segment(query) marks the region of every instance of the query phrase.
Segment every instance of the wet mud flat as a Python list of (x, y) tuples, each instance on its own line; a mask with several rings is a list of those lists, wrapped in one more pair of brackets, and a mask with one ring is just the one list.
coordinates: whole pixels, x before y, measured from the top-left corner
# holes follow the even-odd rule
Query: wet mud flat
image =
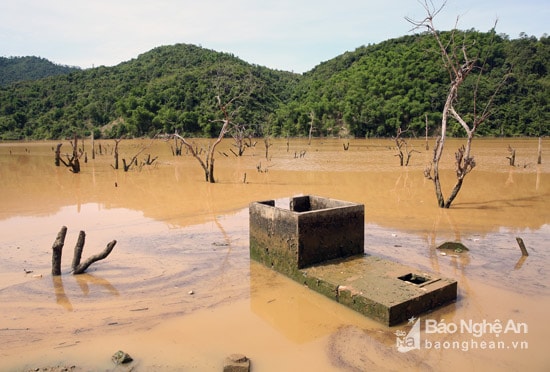
[[(544, 347), (548, 328), (545, 309), (550, 305), (547, 266), (550, 262), (547, 242), (550, 236), (548, 212), (549, 172), (547, 168), (503, 169), (498, 172), (481, 167), (472, 173), (471, 189), (466, 183), (454, 210), (442, 211), (433, 207), (432, 185), (424, 182), (420, 166), (406, 170), (391, 167), (394, 153), (380, 145), (359, 141), (350, 145), (358, 153), (342, 152), (340, 142), (317, 144), (304, 159), (296, 159), (281, 146), (268, 173), (253, 173), (261, 155), (250, 155), (238, 164), (219, 158), (219, 184), (205, 185), (193, 159), (174, 159), (164, 154), (158, 167), (128, 174), (114, 172), (107, 161), (95, 163), (94, 173), (85, 167), (81, 178), (47, 165), (51, 163), (49, 146), (31, 147), (30, 154), (12, 146), (11, 158), (0, 145), (1, 199), (0, 228), (2, 261), (0, 265), (1, 338), (0, 365), (3, 370), (23, 370), (42, 366), (75, 365), (84, 370), (112, 369), (111, 355), (120, 348), (132, 355), (135, 370), (220, 370), (225, 356), (237, 352), (250, 356), (253, 370), (269, 371), (284, 370), (457, 370), (482, 366), (484, 370), (545, 370), (550, 363)], [(250, 260), (248, 242), (248, 202), (267, 198), (282, 198), (307, 192), (365, 203), (365, 249), (368, 253), (458, 280), (459, 300), (420, 318), (422, 348), (403, 353), (397, 350), (396, 332), (410, 332), (412, 324), (384, 327)], [(87, 231), (84, 258), (102, 249), (114, 237), (119, 242), (110, 257), (93, 265), (86, 275), (72, 276), (68, 271), (73, 246), (80, 228)], [(528, 333), (482, 334), (431, 332), (428, 321), (461, 327), (461, 321), (491, 324), (511, 320), (529, 325)], [(51, 246), (61, 225), (69, 226), (61, 281), (50, 276)], [(442, 241), (462, 241), (470, 251), (443, 255), (436, 248)], [(501, 145), (492, 143), (478, 150), (495, 166)], [(522, 236), (531, 255), (523, 260), (514, 237)], [(348, 163), (357, 162), (364, 151), (366, 157), (358, 172), (348, 170)], [(481, 342), (503, 341), (505, 348), (479, 348)], [(518, 348), (517, 342), (528, 341), (528, 348)], [(24, 172), (18, 165), (23, 159), (28, 166)], [(247, 173), (248, 184), (242, 184), (243, 172)], [(333, 170), (337, 159), (341, 170)]]

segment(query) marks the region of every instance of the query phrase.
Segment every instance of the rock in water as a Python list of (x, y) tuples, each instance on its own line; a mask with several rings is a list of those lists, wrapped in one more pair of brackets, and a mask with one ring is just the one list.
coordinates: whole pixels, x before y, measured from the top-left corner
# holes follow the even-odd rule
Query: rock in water
[(250, 360), (245, 355), (239, 354), (232, 354), (226, 358), (224, 362), (224, 366), (223, 371), (226, 372), (250, 372)]
[(444, 242), (435, 249), (442, 250), (453, 251), (456, 253), (461, 253), (469, 250), (465, 245), (460, 242)]
[(129, 363), (133, 361), (133, 359), (129, 354), (119, 350), (112, 356), (112, 361), (117, 365), (119, 365)]

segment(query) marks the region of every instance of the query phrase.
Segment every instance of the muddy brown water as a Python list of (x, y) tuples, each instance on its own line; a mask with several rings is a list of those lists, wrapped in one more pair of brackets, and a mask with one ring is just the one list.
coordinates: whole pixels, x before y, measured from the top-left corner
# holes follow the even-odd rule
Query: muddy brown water
[[(306, 140), (274, 140), (267, 160), (262, 140), (237, 159), (231, 152), (231, 140), (223, 140), (216, 155), (216, 184), (207, 184), (198, 162), (190, 156), (172, 157), (171, 141), (122, 140), (119, 156), (128, 160), (144, 146), (149, 146), (137, 159), (143, 160), (146, 154), (159, 157), (151, 166), (138, 166), (128, 172), (112, 169), (114, 141), (95, 141), (96, 152), (101, 144), (102, 153), (91, 159), (91, 141), (84, 142), (88, 158), (80, 174), (71, 174), (66, 167), (54, 167), (54, 142), (0, 143), (0, 370), (18, 370), (57, 365), (75, 365), (84, 370), (112, 370), (111, 355), (121, 348), (133, 356), (135, 370), (220, 370), (225, 356), (240, 352), (251, 358), (253, 371), (472, 370), (550, 370), (550, 358), (546, 342), (550, 329), (547, 313), (550, 309), (550, 154), (550, 140), (543, 140), (543, 164), (536, 165), (538, 139), (476, 139), (472, 148), (478, 165), (466, 178), (463, 189), (449, 211), (437, 208), (432, 183), (424, 178), (423, 169), (432, 155), (422, 140), (409, 143), (415, 151), (408, 167), (400, 167), (390, 140), (351, 140), (348, 152), (342, 148), (348, 140), (316, 139), (309, 146)], [(387, 328), (315, 293), (248, 259), (248, 202), (275, 198), (281, 206), (298, 194), (313, 194), (365, 204), (365, 251), (458, 280), (459, 294), (457, 302), (420, 316), (420, 348), (404, 353), (397, 351), (397, 337), (412, 330), (412, 323)], [(84, 257), (99, 252), (114, 238), (118, 242), (110, 257), (91, 266), (86, 275), (71, 276), (69, 268), (79, 229), (87, 232)], [(61, 277), (51, 277), (51, 247), (61, 226), (68, 226)], [(450, 139), (442, 166), (444, 193), (452, 188), (454, 151), (462, 142)], [(469, 248), (469, 252), (440, 254), (435, 247), (446, 241), (460, 241)], [(515, 239), (522, 236), (530, 255), (523, 260)], [(516, 167), (508, 166), (508, 144), (517, 150)], [(478, 324), (478, 332), (467, 331), (469, 323)], [(70, 145), (65, 141), (61, 152), (69, 151)], [(504, 325), (501, 333), (495, 324)]]

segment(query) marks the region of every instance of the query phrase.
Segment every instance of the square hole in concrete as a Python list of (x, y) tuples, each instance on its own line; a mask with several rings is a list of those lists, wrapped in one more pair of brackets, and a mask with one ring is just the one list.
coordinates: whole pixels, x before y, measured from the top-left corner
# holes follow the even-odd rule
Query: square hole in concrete
[(408, 273), (408, 274), (398, 277), (398, 279), (418, 285), (425, 283), (431, 279), (429, 278), (412, 273)]

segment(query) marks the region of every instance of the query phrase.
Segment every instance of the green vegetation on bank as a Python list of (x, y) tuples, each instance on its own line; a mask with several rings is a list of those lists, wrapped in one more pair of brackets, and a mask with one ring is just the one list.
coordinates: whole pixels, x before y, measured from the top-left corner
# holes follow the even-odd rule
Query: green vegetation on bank
[[(0, 87), (0, 139), (54, 139), (93, 133), (97, 137), (145, 136), (160, 132), (200, 136), (214, 136), (219, 131), (221, 114), (216, 104), (216, 95), (228, 100), (243, 92), (252, 93), (239, 96), (239, 109), (234, 117), (235, 122), (246, 127), (251, 135), (307, 136), (311, 126), (315, 136), (391, 136), (396, 134), (397, 128), (408, 129), (407, 135), (424, 136), (427, 116), (430, 135), (436, 134), (448, 88), (448, 75), (430, 35), (422, 34), (393, 39), (375, 45), (363, 46), (323, 63), (302, 75), (249, 64), (232, 55), (185, 44), (159, 47), (116, 66), (73, 71), (35, 81), (23, 80)], [(470, 56), (478, 53), (485, 64), (475, 99), (474, 94), (478, 75), (472, 76), (460, 91), (460, 102), (469, 102), (470, 106), (458, 108), (463, 112), (473, 112), (472, 102), (477, 101), (478, 111), (488, 100), (505, 75), (507, 79), (494, 99), (492, 116), (478, 130), (479, 135), (498, 136), (542, 136), (550, 134), (549, 99), (550, 39), (545, 35), (539, 39), (523, 35), (513, 41), (506, 36), (469, 30), (454, 36), (465, 40)], [(452, 122), (448, 135), (460, 137), (464, 134), (459, 124)], [(441, 36), (448, 39), (451, 33), (445, 32)]]

